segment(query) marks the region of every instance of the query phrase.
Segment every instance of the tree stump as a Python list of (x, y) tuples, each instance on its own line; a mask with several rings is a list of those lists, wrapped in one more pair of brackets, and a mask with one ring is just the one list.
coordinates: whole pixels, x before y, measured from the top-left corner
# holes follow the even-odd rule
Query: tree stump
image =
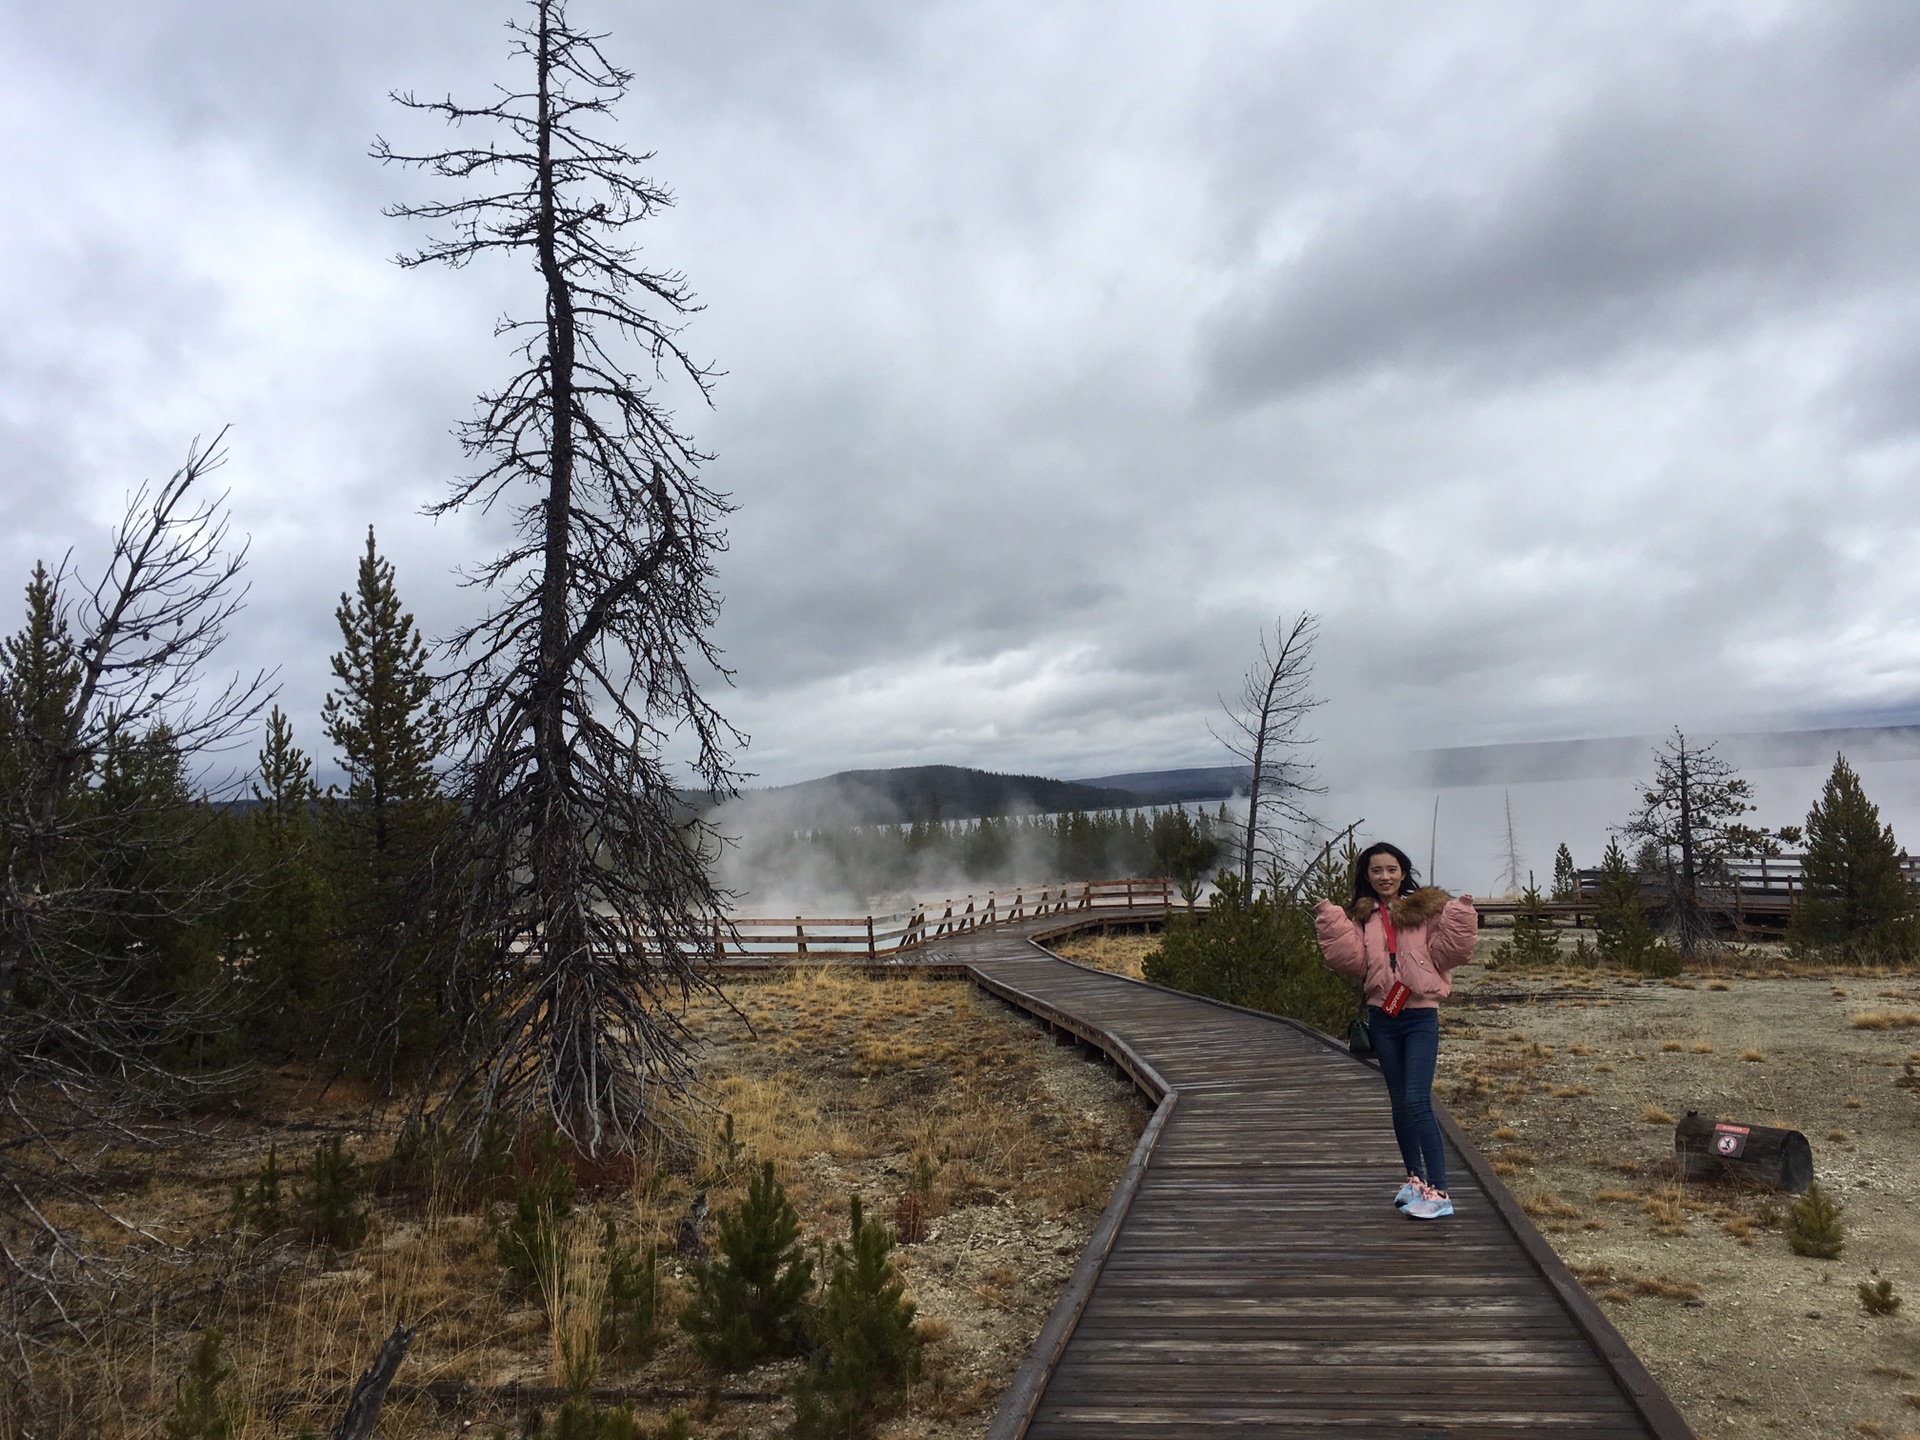
[(1813, 1161), (1809, 1142), (1801, 1131), (1712, 1120), (1691, 1111), (1675, 1125), (1675, 1155), (1683, 1177), (1690, 1181), (1731, 1179), (1796, 1193), (1804, 1193), (1814, 1178)]

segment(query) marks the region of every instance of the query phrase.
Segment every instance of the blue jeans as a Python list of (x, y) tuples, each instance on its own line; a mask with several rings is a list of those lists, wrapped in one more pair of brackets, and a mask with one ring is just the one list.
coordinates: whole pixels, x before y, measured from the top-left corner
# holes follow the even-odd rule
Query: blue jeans
[(1435, 1189), (1447, 1189), (1443, 1136), (1432, 1107), (1432, 1088), (1437, 1062), (1438, 1038), (1438, 1011), (1431, 1008), (1408, 1008), (1392, 1018), (1377, 1006), (1369, 1006), (1368, 1033), (1389, 1092), (1395, 1137), (1408, 1173), (1421, 1176)]

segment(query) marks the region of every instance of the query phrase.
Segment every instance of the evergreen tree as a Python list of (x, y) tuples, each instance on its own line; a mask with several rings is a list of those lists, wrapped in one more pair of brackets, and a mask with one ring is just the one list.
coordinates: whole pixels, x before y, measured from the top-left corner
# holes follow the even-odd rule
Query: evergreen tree
[(1594, 924), (1601, 956), (1626, 968), (1656, 974), (1678, 973), (1678, 956), (1654, 934), (1643, 905), (1643, 874), (1629, 862), (1616, 839), (1610, 839), (1602, 862)]
[(1570, 851), (1566, 843), (1560, 843), (1555, 855), (1552, 894), (1553, 900), (1565, 900), (1573, 898), (1578, 892), (1578, 874)]
[(347, 815), (377, 873), (389, 873), (413, 820), (440, 792), (434, 766), (446, 747), (446, 728), (435, 700), (426, 647), (411, 614), (402, 610), (391, 563), (377, 554), (374, 531), (370, 525), (366, 552), (359, 563), (356, 595), (342, 595), (336, 614), (344, 645), (330, 660), (340, 687), (329, 694), (322, 709), (326, 733), (338, 748), (348, 778)]
[(1892, 827), (1881, 823), (1878, 807), (1866, 798), (1859, 776), (1839, 754), (1821, 796), (1807, 816), (1803, 893), (1792, 918), (1792, 934), (1801, 944), (1863, 952), (1893, 948), (1905, 943), (1907, 925), (1914, 909)]
[(400, 1070), (419, 1065), (435, 1050), (446, 1027), (439, 984), (422, 970), (431, 939), (417, 924), (426, 908), (415, 901), (428, 882), (427, 861), (434, 838), (451, 817), (433, 765), (446, 746), (447, 730), (434, 698), (426, 648), (411, 614), (402, 608), (391, 563), (378, 554), (371, 526), (353, 596), (343, 594), (336, 611), (343, 647), (331, 659), (338, 686), (324, 701), (323, 722), (348, 778), (346, 795), (331, 811), (344, 926), (341, 938), (354, 963), (337, 996), (351, 1033), (349, 1058), (389, 1083)]
[(1514, 920), (1512, 939), (1495, 947), (1490, 959), (1492, 965), (1529, 967), (1554, 964), (1559, 958), (1556, 927), (1547, 912), (1545, 903), (1537, 888), (1533, 875), (1529, 870), (1526, 885), (1521, 894)]
[(921, 1343), (914, 1329), (915, 1306), (905, 1298), (903, 1285), (890, 1258), (896, 1237), (882, 1226), (865, 1221), (858, 1195), (851, 1198), (849, 1242), (835, 1246), (833, 1267), (817, 1324), (818, 1349), (796, 1385), (794, 1440), (842, 1440), (871, 1436), (877, 1418), (901, 1403), (919, 1371)]
[(330, 996), (332, 935), (337, 923), (332, 891), (322, 867), (314, 821), (318, 791), (311, 777), (312, 763), (294, 742), (290, 723), (277, 705), (272, 708), (252, 790), (256, 804), (246, 822), (255, 882), (242, 904), (242, 923), (262, 993), (261, 1027), (281, 1042), (304, 1048), (314, 1033), (313, 1019), (322, 1011)]

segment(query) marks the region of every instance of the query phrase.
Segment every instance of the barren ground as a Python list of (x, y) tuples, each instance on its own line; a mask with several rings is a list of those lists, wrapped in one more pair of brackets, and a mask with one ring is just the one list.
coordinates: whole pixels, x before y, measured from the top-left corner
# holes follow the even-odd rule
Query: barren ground
[[(1522, 975), (1472, 964), (1458, 973), (1454, 1001), (1446, 1010), (1438, 1091), (1702, 1437), (1920, 1436), (1920, 1197), (1920, 997), (1920, 975), (1784, 974), (1779, 957), (1757, 947), (1671, 983), (1587, 969)], [(1678, 1182), (1672, 1162), (1673, 1118), (1693, 1109), (1715, 1118), (1797, 1128), (1810, 1139), (1817, 1179), (1845, 1204), (1846, 1248), (1830, 1263), (1793, 1255), (1776, 1220), (1791, 1197)], [(1151, 937), (1117, 937), (1066, 948), (1083, 962), (1135, 973)], [(1893, 1316), (1868, 1316), (1856, 1286), (1876, 1271), (1907, 1301)]]

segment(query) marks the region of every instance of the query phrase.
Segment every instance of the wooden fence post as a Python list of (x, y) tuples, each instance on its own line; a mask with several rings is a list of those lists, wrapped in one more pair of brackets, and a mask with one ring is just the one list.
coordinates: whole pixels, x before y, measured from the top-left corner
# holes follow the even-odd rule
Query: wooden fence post
[(796, 938), (796, 957), (805, 958), (808, 953), (803, 918), (796, 916), (795, 920)]
[(874, 922), (872, 915), (865, 916), (867, 948), (867, 955), (870, 960), (876, 957)]
[(721, 921), (716, 917), (713, 922), (713, 957), (716, 964), (724, 962), (724, 941)]

